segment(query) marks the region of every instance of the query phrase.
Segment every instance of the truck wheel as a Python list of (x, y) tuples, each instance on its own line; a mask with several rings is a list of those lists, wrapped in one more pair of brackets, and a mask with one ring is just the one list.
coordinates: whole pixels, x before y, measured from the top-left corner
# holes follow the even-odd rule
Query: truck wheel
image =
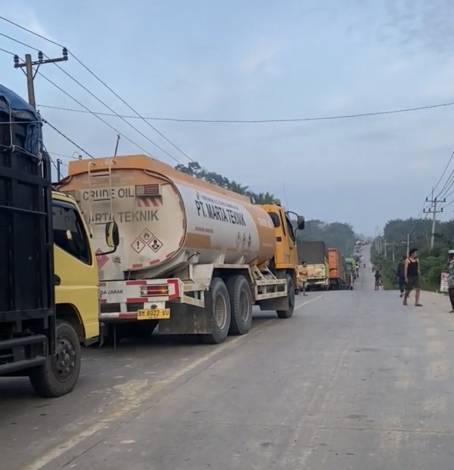
[(57, 321), (56, 332), (56, 351), (55, 355), (49, 356), (45, 364), (32, 370), (29, 376), (32, 385), (36, 393), (44, 397), (57, 397), (65, 394), (69, 392), (74, 388), (79, 376), (81, 360), (81, 355), (79, 339), (77, 334), (74, 329), (69, 323), (62, 321)]
[(230, 278), (227, 282), (227, 288), (229, 293), (231, 306), (231, 321), (229, 333), (233, 335), (242, 335), (247, 333), (251, 329), (252, 323), (252, 302), (253, 302), (251, 290), (246, 278), (241, 275), (237, 275)]
[(227, 288), (224, 282), (221, 278), (215, 277), (212, 281), (210, 289), (206, 296), (206, 305), (205, 309), (206, 313), (212, 321), (212, 333), (200, 336), (203, 343), (210, 344), (218, 344), (224, 341), (228, 334), (231, 322), (231, 311), (229, 295)]
[(293, 315), (295, 303), (295, 288), (294, 284), (293, 279), (290, 275), (287, 275), (287, 285), (288, 299), (288, 303), (289, 305), (288, 310), (278, 310), (277, 313), (278, 317), (282, 319), (286, 319), (291, 317)]

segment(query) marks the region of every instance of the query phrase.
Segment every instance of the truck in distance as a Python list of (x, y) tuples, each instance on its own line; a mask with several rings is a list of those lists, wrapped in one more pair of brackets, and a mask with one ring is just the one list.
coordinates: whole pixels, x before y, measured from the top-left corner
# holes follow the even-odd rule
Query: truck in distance
[(322, 289), (327, 290), (329, 287), (329, 276), (327, 254), (325, 243), (322, 241), (298, 241), (298, 250), (300, 262), (305, 262), (307, 266), (307, 289)]
[(350, 286), (346, 278), (346, 272), (344, 259), (339, 249), (335, 248), (328, 248), (329, 277), (330, 288), (335, 289), (342, 289)]
[[(198, 334), (205, 342), (221, 343), (228, 334), (245, 334), (251, 327), (253, 303), (263, 309), (275, 310), (280, 318), (288, 318), (293, 314), (298, 259), (295, 236), (292, 225), (284, 209), (277, 205), (253, 206), (248, 198), (185, 174), (159, 161), (142, 155), (70, 161), (67, 178), (60, 183), (60, 190), (73, 196), (78, 202), (92, 232), (96, 251), (106, 252), (102, 225), (115, 220), (119, 227), (120, 241), (116, 254), (97, 256), (101, 283), (101, 320), (108, 332), (119, 325), (137, 322), (139, 328), (152, 330), (159, 321), (159, 334)], [(304, 227), (301, 218), (298, 226)]]

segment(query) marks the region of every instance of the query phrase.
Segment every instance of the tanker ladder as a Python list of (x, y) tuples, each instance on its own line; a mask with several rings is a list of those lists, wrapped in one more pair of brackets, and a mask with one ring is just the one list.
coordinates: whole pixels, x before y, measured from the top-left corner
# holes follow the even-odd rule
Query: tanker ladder
[(108, 201), (110, 209), (109, 222), (114, 221), (113, 203), (112, 190), (112, 159), (108, 159), (108, 164), (106, 170), (94, 170), (96, 163), (91, 161), (88, 165), (88, 172), (87, 174), (89, 186), (88, 202), (89, 208), (89, 219), (91, 224), (96, 225), (105, 225), (106, 221), (99, 222), (95, 222), (94, 218), (93, 209), (93, 201), (94, 187), (98, 186), (94, 182), (104, 178), (108, 178), (108, 183), (107, 187), (108, 191), (108, 196), (104, 198), (97, 198), (96, 202), (104, 201)]

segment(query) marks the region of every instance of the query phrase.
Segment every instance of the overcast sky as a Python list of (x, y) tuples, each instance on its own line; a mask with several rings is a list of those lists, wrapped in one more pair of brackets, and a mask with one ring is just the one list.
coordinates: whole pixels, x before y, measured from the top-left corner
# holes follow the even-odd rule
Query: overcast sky
[[(321, 116), (392, 109), (454, 101), (454, 2), (449, 0), (369, 0), (195, 1), (150, 0), (122, 2), (107, 1), (0, 1), (2, 15), (66, 45), (144, 115), (206, 119), (262, 119)], [(249, 186), (253, 191), (270, 191), (280, 197), (288, 208), (304, 213), (306, 217), (351, 223), (357, 231), (372, 234), (390, 218), (416, 216), (454, 148), (454, 106), (429, 111), (345, 120), (270, 124), (208, 124), (157, 122), (153, 123), (203, 166)], [(90, 152), (102, 156), (114, 153), (116, 133), (89, 115), (42, 109), (42, 114)], [(130, 112), (71, 59), (62, 66), (120, 113)], [(0, 52), (1, 82), (26, 97), (25, 76), (12, 66), (12, 57)], [(41, 70), (93, 110), (107, 111), (50, 64)], [(38, 76), (35, 85), (39, 104), (75, 107), (79, 106)], [(60, 49), (0, 21), (0, 31), (42, 49), (48, 56), (59, 56)], [(160, 159), (170, 160), (117, 118), (107, 120)], [(69, 156), (77, 149), (52, 131), (46, 130), (47, 149)], [(142, 123), (133, 121), (143, 132), (184, 162), (185, 158)], [(27, 48), (0, 37), (0, 47), (23, 54)], [(142, 152), (122, 138), (119, 154)], [(451, 218), (452, 205), (443, 217)]]

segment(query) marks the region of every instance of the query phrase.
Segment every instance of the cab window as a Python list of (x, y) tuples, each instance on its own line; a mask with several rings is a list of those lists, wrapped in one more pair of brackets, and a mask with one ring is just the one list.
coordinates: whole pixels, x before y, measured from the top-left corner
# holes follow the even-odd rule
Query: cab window
[(79, 214), (75, 209), (73, 205), (60, 201), (53, 201), (53, 217), (54, 239), (55, 244), (68, 253), (87, 264), (91, 264), (91, 256), (88, 239), (82, 222)]
[(288, 230), (290, 236), (293, 241), (295, 241), (295, 235), (294, 231), (293, 226), (289, 218), (287, 216), (285, 217)]

